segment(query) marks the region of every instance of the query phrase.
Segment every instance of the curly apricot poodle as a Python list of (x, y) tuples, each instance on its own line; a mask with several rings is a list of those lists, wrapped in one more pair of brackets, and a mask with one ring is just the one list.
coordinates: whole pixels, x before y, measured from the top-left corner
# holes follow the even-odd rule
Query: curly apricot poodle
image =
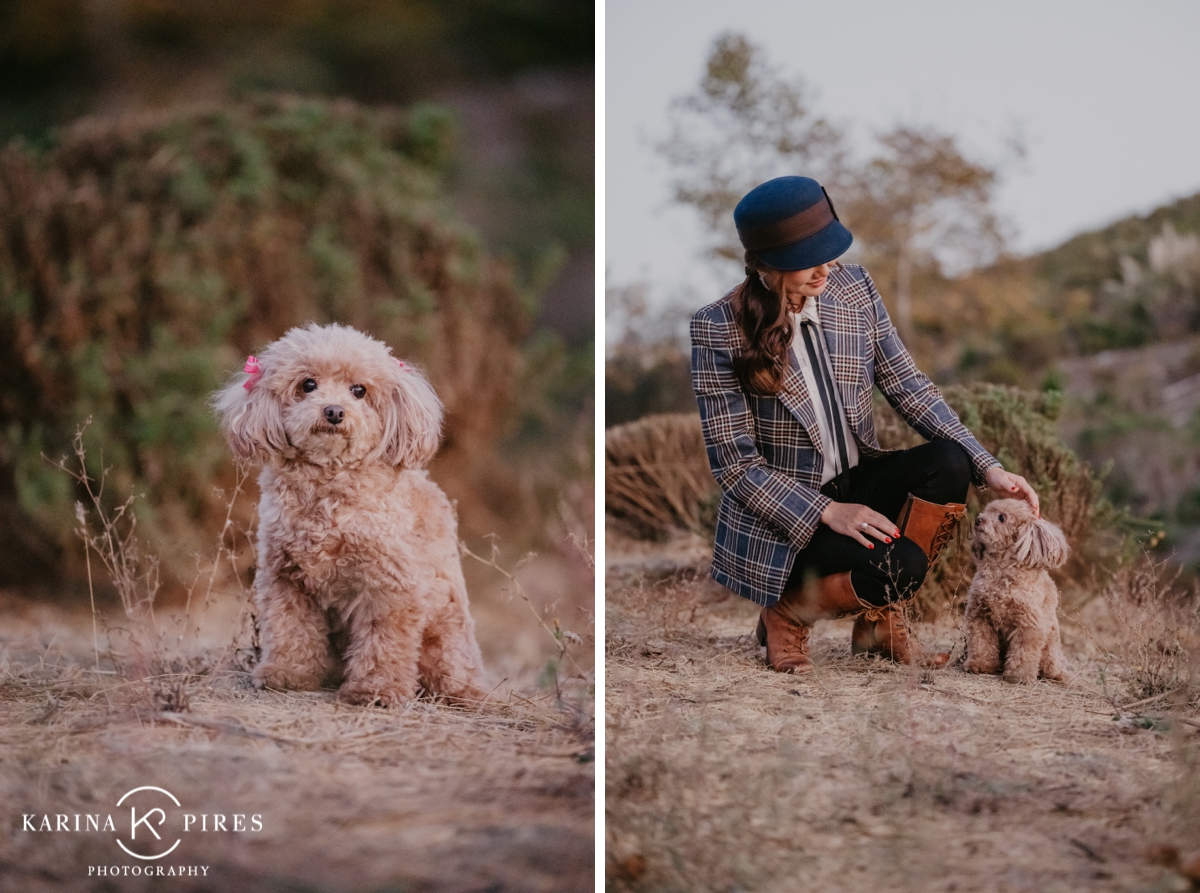
[(966, 651), (964, 670), (977, 673), (1000, 673), (1009, 682), (1032, 683), (1040, 676), (1062, 682), (1066, 677), (1066, 663), (1062, 650), (1057, 612), (1058, 590), (1047, 570), (1063, 565), (1070, 551), (1060, 528), (1036, 516), (1026, 502), (1005, 498), (989, 503), (977, 518), (971, 548), (978, 566), (968, 593), (965, 615)]
[(406, 702), (420, 692), (467, 701), (484, 694), (484, 672), (461, 568), (454, 508), (422, 468), (439, 447), (443, 407), (429, 383), (416, 368), (395, 358), (387, 345), (344, 325), (310, 326), (292, 329), (246, 363), (245, 371), (213, 398), (228, 444), (239, 459), (262, 463), (254, 600), (260, 627), (262, 654), (252, 676), (258, 688), (311, 689), (340, 683), (339, 697), (355, 704), (391, 706)]

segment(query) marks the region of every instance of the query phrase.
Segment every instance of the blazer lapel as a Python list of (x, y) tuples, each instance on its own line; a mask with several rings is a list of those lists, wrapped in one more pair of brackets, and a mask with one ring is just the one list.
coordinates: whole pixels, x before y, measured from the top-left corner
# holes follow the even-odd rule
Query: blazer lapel
[(779, 395), (780, 400), (806, 430), (817, 451), (823, 453), (823, 444), (813, 402), (811, 398), (794, 352), (791, 348), (787, 351), (788, 367), (783, 378), (783, 389)]
[(869, 396), (867, 405), (863, 406), (860, 400), (861, 395), (870, 393), (869, 387), (864, 388), (862, 380), (865, 373), (866, 355), (865, 334), (860, 316), (836, 297), (833, 288), (828, 288), (818, 296), (818, 309), (822, 330), (836, 385), (851, 428), (857, 435), (864, 420), (870, 413)]

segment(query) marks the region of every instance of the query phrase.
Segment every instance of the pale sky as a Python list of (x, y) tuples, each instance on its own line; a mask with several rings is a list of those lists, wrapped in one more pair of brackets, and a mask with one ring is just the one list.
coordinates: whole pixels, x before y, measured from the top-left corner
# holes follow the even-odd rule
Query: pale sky
[(927, 125), (957, 135), (968, 153), (984, 159), (1002, 157), (1004, 139), (1019, 126), (1029, 151), (1024, 164), (1012, 170), (998, 192), (998, 207), (1017, 230), (1013, 247), (1021, 253), (1051, 247), (1080, 232), (1200, 191), (1200, 1), (1146, 0), (1137, 3), (1100, 0), (955, 0), (828, 0), (607, 0), (605, 11), (605, 260), (608, 286), (647, 281), (658, 299), (689, 292), (705, 304), (733, 283), (699, 256), (704, 242), (693, 211), (671, 205), (667, 168), (650, 144), (664, 133), (668, 101), (695, 88), (714, 37), (727, 29), (744, 33), (786, 76), (801, 75), (815, 94), (814, 111), (852, 127), (864, 147), (870, 134), (903, 122)]

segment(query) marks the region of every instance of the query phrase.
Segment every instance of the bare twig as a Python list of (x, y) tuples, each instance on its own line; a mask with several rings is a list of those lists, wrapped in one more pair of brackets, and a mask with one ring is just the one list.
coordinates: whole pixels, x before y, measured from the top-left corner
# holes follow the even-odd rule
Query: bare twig
[(557, 699), (562, 702), (561, 681), (556, 667), (564, 658), (568, 661), (579, 678), (586, 678), (571, 652), (571, 646), (581, 646), (583, 642), (582, 636), (563, 628), (557, 617), (549, 620), (533, 606), (532, 601), (516, 576), (517, 571), (537, 555), (528, 552), (511, 571), (499, 564), (498, 559), (499, 547), (495, 535), (489, 537), (491, 549), (489, 557), (485, 558), (476, 554), (464, 543), (459, 543), (463, 554), (500, 573), (511, 585), (516, 593), (527, 605), (539, 624), (555, 642), (557, 653), (553, 679)]
[(921, 689), (954, 697), (967, 700), (985, 706), (990, 706), (990, 703), (955, 690), (926, 683), (921, 683), (917, 687)]
[(225, 721), (167, 711), (154, 714), (153, 719), (162, 719), (179, 724), (209, 729), (256, 738), (266, 739), (284, 743), (295, 743), (290, 739), (282, 738), (250, 728), (233, 721)]
[(1097, 862), (1102, 863), (1107, 861), (1103, 856), (1099, 854), (1091, 847), (1075, 838), (1069, 838), (1068, 842), (1080, 850), (1090, 859)]
[[(136, 496), (130, 495), (124, 503), (110, 510), (105, 507), (103, 497), (109, 469), (103, 468), (97, 481), (88, 474), (83, 437), (91, 422), (90, 416), (78, 429), (73, 439), (73, 450), (78, 469), (68, 466), (65, 457), (53, 462), (43, 455), (43, 459), (72, 477), (85, 490), (90, 508), (81, 501), (76, 501), (75, 512), (78, 525), (76, 532), (84, 543), (88, 554), (94, 551), (107, 569), (120, 597), (127, 616), (133, 619), (148, 618), (152, 627), (156, 627), (153, 606), (159, 586), (158, 557), (144, 553), (136, 536), (137, 516), (132, 510)], [(95, 515), (100, 530), (93, 533), (89, 522), (89, 512)]]
[(595, 543), (594, 539), (589, 539), (585, 534), (581, 536), (573, 532), (567, 534), (568, 541), (575, 546), (580, 555), (588, 566), (589, 570), (595, 571), (595, 558), (593, 548)]
[(1115, 698), (1111, 701), (1115, 709), (1122, 712), (1127, 712), (1132, 708), (1142, 706), (1165, 698), (1173, 694), (1177, 694), (1179, 690), (1175, 690), (1162, 693), (1130, 703), (1122, 705), (1116, 703)]
[[(157, 705), (180, 712), (188, 706), (188, 687), (194, 683), (193, 675), (177, 672), (192, 662), (186, 655), (170, 655), (155, 615), (155, 603), (160, 585), (158, 557), (146, 550), (137, 535), (137, 517), (133, 510), (137, 497), (132, 495), (114, 508), (104, 496), (109, 470), (104, 466), (96, 478), (89, 473), (84, 438), (90, 423), (89, 418), (76, 432), (73, 442), (74, 461), (70, 465), (65, 457), (50, 463), (71, 477), (87, 497), (75, 503), (76, 533), (84, 544), (93, 626), (94, 660), (96, 671), (100, 671), (99, 627), (102, 620), (96, 604), (91, 559), (93, 553), (99, 557), (119, 595), (126, 616), (130, 622), (130, 638), (134, 648), (132, 666), (117, 668), (150, 682), (149, 698)], [(234, 504), (249, 473), (239, 467), (233, 493), (227, 501), (225, 522), (217, 546), (217, 553), (210, 563), (203, 605), (205, 610), (210, 606), (219, 571), (226, 557), (233, 563), (233, 550), (225, 545), (224, 537), (232, 523)], [(200, 579), (189, 588), (181, 628), (174, 646), (181, 648), (190, 627), (193, 594)], [(105, 624), (110, 650), (114, 630)]]
[[(225, 499), (226, 514), (220, 531), (217, 536), (215, 552), (210, 562), (203, 604), (204, 612), (210, 607), (216, 579), (223, 563), (228, 560), (234, 577), (240, 583), (236, 567), (234, 550), (226, 545), (226, 536), (233, 525), (233, 510), (238, 498), (242, 494), (244, 485), (249, 475), (249, 467), (238, 462), (235, 466), (235, 481), (232, 491)], [(184, 612), (184, 623), (180, 631), (177, 644), (182, 644), (184, 636), (189, 628), (188, 620), (196, 582), (188, 588)], [(222, 497), (226, 495), (224, 491), (218, 490)]]

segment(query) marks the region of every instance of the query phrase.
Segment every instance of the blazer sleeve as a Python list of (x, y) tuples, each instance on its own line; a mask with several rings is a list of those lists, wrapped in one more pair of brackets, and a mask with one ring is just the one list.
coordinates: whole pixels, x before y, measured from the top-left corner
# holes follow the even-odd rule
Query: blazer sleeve
[(768, 466), (757, 448), (755, 422), (745, 394), (733, 370), (732, 351), (717, 325), (700, 311), (691, 321), (692, 359), (692, 380), (700, 414), (707, 453), (714, 477), (726, 495), (735, 499), (750, 512), (770, 523), (799, 548), (806, 546), (819, 525), (821, 514), (830, 499), (783, 473)]
[(925, 374), (920, 371), (900, 339), (871, 276), (863, 271), (874, 308), (875, 321), (872, 333), (876, 383), (888, 401), (901, 417), (927, 440), (944, 440), (958, 443), (967, 453), (972, 465), (974, 480), (977, 486), (986, 487), (986, 471), (1002, 465), (975, 438), (945, 401), (939, 390)]

